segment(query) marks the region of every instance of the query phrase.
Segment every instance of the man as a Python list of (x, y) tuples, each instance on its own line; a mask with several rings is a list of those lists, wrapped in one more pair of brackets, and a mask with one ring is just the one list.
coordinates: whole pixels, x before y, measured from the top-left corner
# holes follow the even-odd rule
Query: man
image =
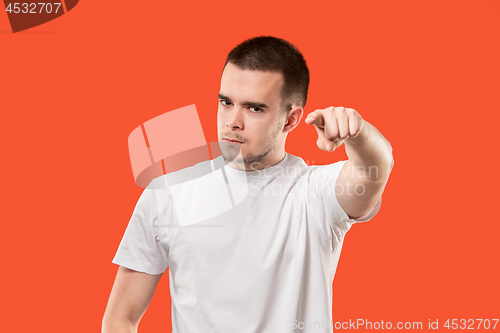
[[(364, 120), (356, 110), (342, 107), (332, 107), (316, 110), (306, 116), (305, 123), (314, 127), (318, 134), (317, 144), (320, 149), (331, 152), (344, 143), (349, 159), (324, 166), (307, 166), (302, 159), (285, 152), (285, 137), (301, 123), (307, 96), (309, 72), (301, 53), (290, 43), (274, 37), (258, 37), (243, 42), (229, 53), (221, 79), (217, 120), (222, 156), (187, 169), (192, 170), (223, 161), (224, 178), (237, 204), (206, 217), (201, 223), (186, 222), (186, 215), (205, 209), (221, 208), (223, 194), (196, 196), (202, 187), (213, 189), (208, 176), (178, 190), (166, 176), (157, 177), (141, 195), (113, 262), (120, 265), (103, 319), (102, 332), (135, 332), (163, 273), (168, 266), (172, 301), (172, 326), (175, 333), (210, 332), (299, 332), (310, 329), (319, 332), (332, 332), (332, 284), (345, 234), (353, 223), (367, 221), (377, 213), (381, 204), (381, 196), (393, 165), (392, 146), (374, 126)], [(179, 197), (186, 212), (180, 210)]]

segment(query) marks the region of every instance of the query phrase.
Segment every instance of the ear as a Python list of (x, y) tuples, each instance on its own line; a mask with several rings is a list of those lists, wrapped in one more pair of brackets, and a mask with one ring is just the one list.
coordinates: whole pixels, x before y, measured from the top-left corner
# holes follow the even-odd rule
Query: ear
[(290, 132), (297, 127), (300, 122), (303, 115), (303, 108), (300, 106), (293, 106), (286, 114), (286, 119), (287, 121), (284, 127), (283, 131), (288, 133), (289, 132)]

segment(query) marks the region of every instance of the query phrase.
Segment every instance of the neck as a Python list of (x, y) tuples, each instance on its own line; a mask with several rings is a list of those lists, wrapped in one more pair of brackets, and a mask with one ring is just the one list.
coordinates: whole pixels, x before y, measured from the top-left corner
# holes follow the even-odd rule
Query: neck
[(283, 148), (279, 153), (277, 152), (272, 155), (268, 155), (259, 161), (252, 161), (244, 162), (242, 158), (239, 156), (235, 159), (228, 163), (226, 162), (227, 165), (235, 169), (245, 171), (253, 171), (260, 170), (266, 168), (271, 167), (279, 163), (285, 158), (286, 154), (285, 150)]

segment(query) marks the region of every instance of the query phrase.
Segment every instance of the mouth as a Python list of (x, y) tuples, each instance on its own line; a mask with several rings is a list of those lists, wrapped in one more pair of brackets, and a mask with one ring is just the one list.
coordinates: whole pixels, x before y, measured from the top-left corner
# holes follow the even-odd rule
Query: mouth
[(232, 143), (241, 144), (243, 143), (239, 141), (226, 138), (223, 138), (223, 141)]

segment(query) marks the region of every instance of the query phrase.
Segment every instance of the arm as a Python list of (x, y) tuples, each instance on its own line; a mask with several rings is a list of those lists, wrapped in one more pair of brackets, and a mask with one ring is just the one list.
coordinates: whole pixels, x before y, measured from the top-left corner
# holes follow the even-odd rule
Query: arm
[(341, 107), (329, 107), (331, 108), (316, 110), (307, 116), (306, 123), (314, 126), (318, 134), (317, 144), (320, 149), (331, 152), (337, 148), (345, 142), (346, 152), (349, 159), (344, 165), (334, 185), (337, 201), (351, 219), (358, 218), (370, 212), (376, 205), (381, 197), (394, 163), (392, 153), (392, 147), (389, 142), (374, 126), (362, 119), (357, 110)]
[(358, 136), (352, 138), (348, 138), (345, 142), (345, 148), (349, 159), (344, 165), (337, 179), (336, 186), (351, 190), (343, 191), (336, 195), (338, 202), (350, 218), (357, 218), (370, 212), (380, 200), (394, 163), (392, 152), (392, 147), (387, 139), (372, 125), (362, 119), (362, 125)]
[(152, 275), (132, 270), (122, 266), (119, 266), (118, 270), (102, 321), (102, 333), (122, 333), (137, 332), (137, 327), (149, 304), (152, 298), (157, 285), (162, 275)]

